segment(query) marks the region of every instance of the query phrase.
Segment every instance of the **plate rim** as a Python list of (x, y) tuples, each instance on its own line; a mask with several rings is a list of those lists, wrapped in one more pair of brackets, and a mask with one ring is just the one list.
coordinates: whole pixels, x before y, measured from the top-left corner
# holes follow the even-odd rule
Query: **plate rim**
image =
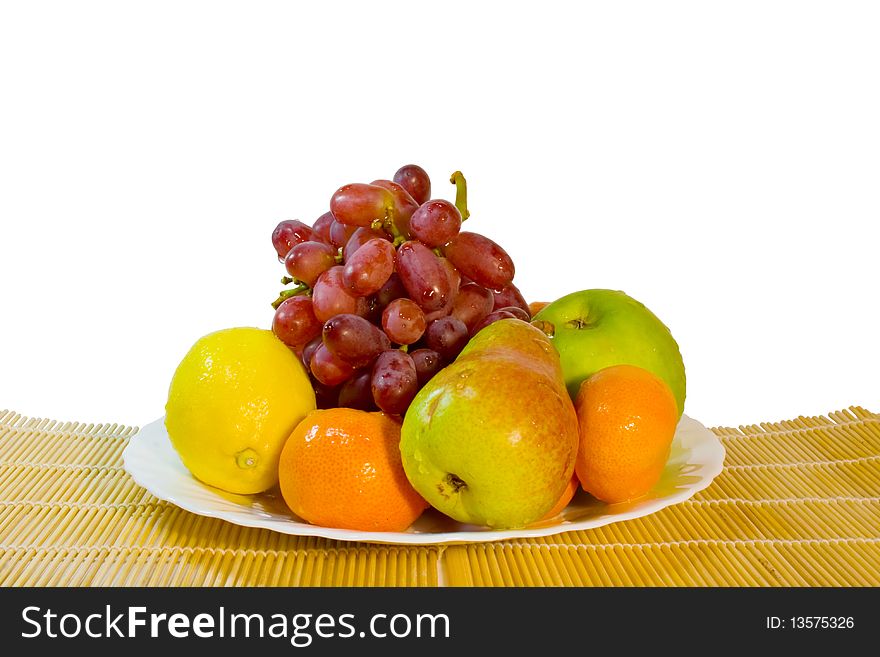
[[(283, 524), (275, 520), (243, 515), (232, 520), (224, 509), (206, 509), (178, 496), (161, 486), (156, 486), (149, 476), (137, 467), (131, 467), (149, 432), (160, 430), (170, 443), (164, 424), (164, 415), (142, 427), (131, 437), (122, 454), (123, 467), (134, 482), (156, 497), (197, 515), (214, 518), (245, 527), (264, 529), (290, 535), (316, 537), (334, 540), (392, 545), (444, 545), (494, 542), (513, 539), (543, 538), (571, 531), (582, 531), (653, 514), (667, 507), (681, 503), (709, 486), (723, 470), (726, 450), (719, 437), (703, 424), (683, 413), (676, 429), (676, 433), (689, 425), (703, 437), (699, 444), (711, 456), (699, 464), (702, 474), (699, 480), (666, 496), (654, 499), (637, 509), (615, 513), (606, 513), (581, 522), (588, 523), (582, 527), (578, 521), (564, 521), (554, 524), (516, 529), (494, 530), (488, 529), (417, 533), (413, 532), (376, 532), (326, 527), (293, 520)], [(190, 475), (196, 484), (213, 494), (211, 487)]]

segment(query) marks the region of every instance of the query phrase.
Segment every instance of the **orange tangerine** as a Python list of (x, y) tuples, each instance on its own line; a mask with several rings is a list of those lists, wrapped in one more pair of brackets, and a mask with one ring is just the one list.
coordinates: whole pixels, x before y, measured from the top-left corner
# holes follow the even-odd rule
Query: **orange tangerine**
[(334, 408), (311, 412), (296, 427), (282, 450), (279, 466), (279, 482), (282, 495), (287, 505), (296, 515), (313, 524), (329, 527), (369, 531), (402, 531), (411, 525), (428, 505), (409, 483), (402, 466), (399, 448), (401, 420), (379, 412), (368, 412), (347, 408)]
[(579, 424), (580, 441), (575, 470), (583, 488), (597, 498), (608, 503), (624, 502), (645, 495), (658, 481), (668, 458), (678, 419), (677, 404), (672, 392), (665, 382), (649, 371), (632, 365), (618, 365), (603, 369), (582, 382), (575, 403)]

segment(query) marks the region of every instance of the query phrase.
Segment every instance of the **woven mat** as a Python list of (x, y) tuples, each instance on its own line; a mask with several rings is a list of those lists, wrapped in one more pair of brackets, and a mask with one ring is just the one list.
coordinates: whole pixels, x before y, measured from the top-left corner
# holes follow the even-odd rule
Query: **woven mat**
[(880, 416), (857, 406), (827, 415), (752, 426), (713, 429), (727, 448), (726, 468), (710, 487), (688, 501), (643, 518), (546, 538), (444, 547), (382, 546), (287, 536), (190, 514), (154, 497), (134, 483), (122, 468), (121, 453), (136, 429), (118, 425), (98, 425), (25, 418), (11, 411), (0, 411), (0, 586), (103, 586), (336, 586), (539, 585), (880, 586)]

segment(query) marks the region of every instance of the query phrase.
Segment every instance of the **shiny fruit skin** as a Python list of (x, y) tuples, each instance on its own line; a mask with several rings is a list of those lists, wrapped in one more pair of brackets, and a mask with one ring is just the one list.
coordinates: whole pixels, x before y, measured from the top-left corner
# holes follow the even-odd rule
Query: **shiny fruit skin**
[(515, 272), (513, 261), (507, 253), (498, 244), (486, 237), (476, 233), (468, 232), (460, 232), (452, 241), (443, 248), (443, 253), (462, 274), (471, 280), (487, 288), (494, 290), (500, 290), (512, 282)]
[(335, 265), (335, 250), (331, 245), (318, 241), (308, 241), (298, 244), (289, 250), (284, 262), (285, 267), (289, 275), (297, 281), (304, 283), (310, 287), (313, 287), (319, 275)]
[(394, 343), (404, 345), (409, 345), (419, 340), (424, 333), (427, 324), (424, 313), (416, 303), (409, 299), (395, 299), (384, 309), (382, 316), (382, 327), (385, 332)]
[[(375, 221), (382, 222), (391, 217), (394, 206), (394, 198), (389, 191), (381, 187), (359, 183), (352, 183), (339, 188), (333, 195), (330, 202), (330, 209), (337, 221), (346, 225), (360, 227), (370, 227)], [(337, 246), (345, 246), (343, 242)]]
[(373, 366), (371, 385), (375, 403), (381, 410), (389, 414), (398, 415), (404, 414), (418, 390), (418, 379), (415, 365), (409, 355), (399, 350), (388, 350), (379, 355)]
[(344, 361), (356, 369), (367, 366), (381, 353), (391, 347), (389, 339), (383, 331), (363, 317), (352, 314), (340, 314), (331, 318), (323, 325), (322, 336), (325, 347), (336, 357)]
[(353, 295), (345, 284), (343, 274), (343, 267), (337, 265), (322, 273), (318, 278), (312, 292), (313, 308), (315, 315), (321, 322), (326, 322), (337, 314), (350, 313), (365, 316), (369, 311), (369, 304), (365, 298)]
[(410, 232), (412, 236), (431, 248), (439, 247), (449, 242), (459, 233), (462, 223), (461, 215), (455, 205), (445, 200), (430, 200), (422, 205), (414, 212), (410, 221)]
[(165, 426), (172, 445), (184, 464), (195, 477), (206, 484), (237, 494), (255, 494), (273, 487), (278, 481), (277, 463), (285, 440), (297, 423), (316, 407), (315, 396), (306, 372), (294, 353), (269, 331), (255, 328), (234, 328), (215, 332), (200, 338), (182, 359), (172, 378), (165, 410)]
[(429, 176), (424, 169), (414, 164), (401, 166), (393, 176), (393, 181), (403, 187), (419, 205), (423, 204), (431, 198), (431, 184)]
[(283, 342), (291, 348), (301, 348), (321, 333), (322, 324), (314, 315), (311, 298), (304, 295), (299, 295), (287, 299), (280, 304), (275, 313), (272, 327), (273, 333)]
[(273, 231), (272, 236), (272, 242), (278, 256), (279, 261), (283, 262), (288, 252), (294, 246), (300, 243), (313, 240), (316, 236), (312, 228), (300, 221), (296, 220), (284, 220), (279, 223)]
[(395, 268), (395, 249), (389, 241), (379, 238), (375, 238), (366, 242), (352, 255), (347, 260), (343, 270), (343, 280), (350, 291), (357, 296), (369, 296), (379, 291), (388, 280)]
[(278, 478), (283, 499), (295, 514), (310, 523), (321, 526), (373, 532), (401, 532), (411, 525), (427, 507), (427, 503), (412, 489), (401, 466), (399, 448), (400, 421), (382, 413), (372, 413), (346, 408), (312, 412), (296, 426), (284, 446), (278, 466)]
[(583, 382), (575, 401), (580, 437), (576, 471), (583, 488), (597, 498), (610, 504), (630, 501), (648, 493), (658, 482), (668, 459), (678, 420), (677, 404), (672, 392), (663, 380), (647, 370), (630, 365), (617, 365), (600, 370)]
[(444, 266), (433, 252), (418, 241), (407, 241), (400, 245), (397, 251), (397, 272), (410, 298), (414, 301), (426, 312), (436, 311), (444, 307), (450, 298), (452, 291), (448, 273)]

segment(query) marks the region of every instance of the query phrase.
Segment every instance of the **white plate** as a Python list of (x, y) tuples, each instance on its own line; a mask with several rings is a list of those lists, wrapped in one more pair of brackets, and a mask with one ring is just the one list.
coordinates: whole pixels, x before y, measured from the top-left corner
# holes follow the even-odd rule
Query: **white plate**
[(130, 441), (123, 454), (124, 467), (137, 483), (158, 497), (195, 514), (218, 518), (243, 526), (269, 529), (286, 534), (323, 537), (336, 540), (405, 544), (425, 544), (483, 542), (515, 538), (547, 536), (568, 531), (590, 529), (614, 522), (641, 517), (687, 499), (710, 484), (722, 470), (725, 451), (715, 434), (693, 419), (683, 415), (677, 428), (669, 460), (658, 484), (648, 495), (632, 502), (610, 505), (598, 501), (580, 490), (568, 507), (556, 518), (516, 530), (496, 530), (459, 523), (429, 508), (406, 532), (367, 532), (311, 525), (292, 515), (277, 492), (246, 496), (231, 494), (206, 485), (194, 478), (184, 466), (172, 447), (161, 418), (142, 428)]

